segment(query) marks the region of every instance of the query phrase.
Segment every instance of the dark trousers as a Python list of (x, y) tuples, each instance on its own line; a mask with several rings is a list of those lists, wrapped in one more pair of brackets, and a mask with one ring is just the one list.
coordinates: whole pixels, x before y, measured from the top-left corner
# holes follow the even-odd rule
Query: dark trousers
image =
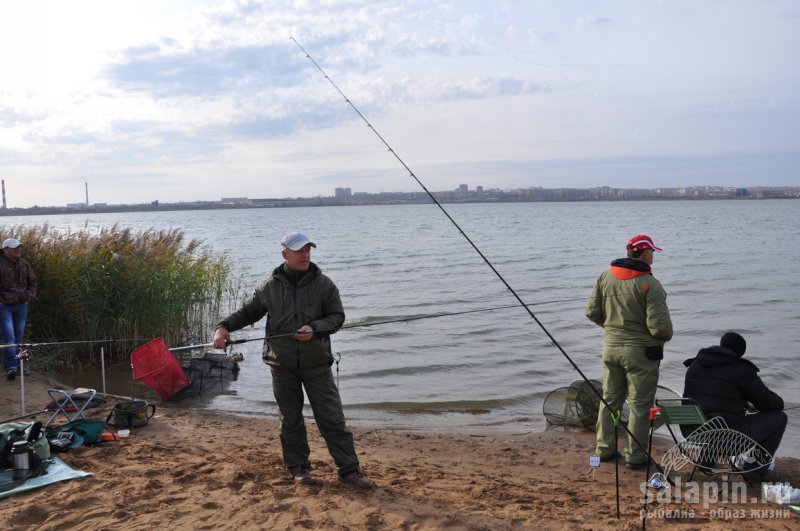
[(743, 422), (746, 427), (746, 433), (753, 439), (760, 444), (774, 457), (777, 450), (782, 439), (788, 420), (786, 413), (782, 411), (773, 411), (771, 412), (761, 412), (749, 415), (745, 415)]
[(330, 366), (324, 365), (308, 369), (290, 370), (279, 367), (271, 366), (273, 391), (279, 408), (281, 427), (280, 437), (285, 464), (294, 475), (304, 468), (311, 469), (309, 459), (310, 452), (303, 414), (304, 390), (308, 397), (316, 423), (327, 445), (329, 452), (337, 467), (340, 475), (359, 470), (359, 463), (356, 455), (352, 433), (347, 430), (339, 392), (335, 384)]

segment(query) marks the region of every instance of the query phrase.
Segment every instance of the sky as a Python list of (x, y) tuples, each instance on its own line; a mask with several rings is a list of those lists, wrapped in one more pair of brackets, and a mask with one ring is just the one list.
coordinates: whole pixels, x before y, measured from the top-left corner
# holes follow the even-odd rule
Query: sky
[[(703, 0), (437, 1), (345, 0), (247, 1), (140, 0), (135, 2), (30, 0), (0, 2), (0, 177), (4, 181), (8, 207), (53, 206), (85, 202), (87, 185), (90, 203), (213, 201), (226, 197), (272, 198), (330, 196), (338, 186), (357, 192), (410, 192), (422, 190), (396, 156), (432, 191), (451, 190), (462, 184), (492, 188), (648, 188), (698, 186), (800, 186), (800, 4), (794, 0)], [(300, 47), (327, 73), (327, 80)]]

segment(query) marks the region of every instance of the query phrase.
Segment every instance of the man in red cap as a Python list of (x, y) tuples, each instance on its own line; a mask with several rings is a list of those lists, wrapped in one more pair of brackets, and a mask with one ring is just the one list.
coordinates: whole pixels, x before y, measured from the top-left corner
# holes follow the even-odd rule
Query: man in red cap
[(598, 415), (596, 452), (601, 461), (613, 460), (617, 454), (613, 415), (617, 416), (627, 398), (630, 410), (625, 452), (626, 468), (639, 469), (646, 465), (647, 457), (644, 446), (649, 428), (649, 411), (653, 404), (658, 382), (660, 361), (663, 357), (663, 345), (672, 338), (673, 329), (666, 301), (667, 295), (660, 283), (651, 273), (654, 252), (661, 251), (648, 235), (636, 235), (627, 243), (627, 257), (612, 261), (611, 267), (599, 276), (585, 309), (586, 317), (606, 330), (602, 358), (604, 374), (603, 395), (605, 403), (601, 403)]

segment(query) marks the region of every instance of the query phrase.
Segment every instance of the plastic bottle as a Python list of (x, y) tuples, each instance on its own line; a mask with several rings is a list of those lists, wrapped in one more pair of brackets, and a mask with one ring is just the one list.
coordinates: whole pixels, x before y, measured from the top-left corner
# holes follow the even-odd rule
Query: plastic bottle
[(107, 432), (102, 432), (100, 436), (101, 441), (115, 441), (120, 439), (120, 438), (119, 434)]

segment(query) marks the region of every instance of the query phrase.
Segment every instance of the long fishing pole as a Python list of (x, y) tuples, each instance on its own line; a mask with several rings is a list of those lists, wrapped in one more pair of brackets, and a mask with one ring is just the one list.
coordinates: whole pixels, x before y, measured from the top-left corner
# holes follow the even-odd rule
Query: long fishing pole
[(588, 380), (555, 338), (513, 288), (443, 206), (421, 181), (411, 169), (352, 102), (332, 80), (321, 67), (299, 43), (292, 36), (290, 38), (329, 82), (366, 124), (415, 181), (467, 241), (508, 290), (553, 343), (561, 352), (584, 379)]
[(399, 155), (394, 150), (360, 111), (302, 46), (291, 36), (290, 38), (344, 99), (379, 139), (388, 150), (397, 160), (453, 225), (466, 240), (513, 296), (517, 301), (519, 306), (523, 307), (531, 317), (584, 380), (588, 381), (588, 379), (555, 338), (520, 296), (460, 226)]
[(46, 407), (45, 409), (29, 414), (27, 414), (16, 417), (10, 419), (0, 420), (0, 424), (4, 424), (9, 422), (13, 422), (19, 420), (32, 417), (39, 415), (43, 413), (50, 412)]
[(79, 340), (73, 341), (53, 342), (31, 343), (0, 344), (0, 350), (12, 348), (36, 348), (44, 346), (60, 346), (69, 345), (92, 344), (103, 343), (126, 342), (141, 342), (146, 340), (138, 339), (104, 339), (100, 340)]
[[(403, 167), (460, 233), (514, 297), (572, 366), (585, 381), (590, 382), (587, 377), (530, 308), (496, 268), (436, 198), (421, 181), (405, 162), (360, 111), (302, 46), (301, 46), (293, 36), (289, 37), (305, 55), (308, 60), (313, 64), (365, 123)], [(648, 459), (652, 459), (643, 444), (637, 440), (627, 427), (623, 425), (626, 431), (641, 449), (648, 455)], [(603, 404), (611, 411), (612, 409), (599, 391), (590, 385), (593, 390)]]
[[(446, 312), (434, 314), (429, 314), (363, 323), (356, 323), (332, 329), (319, 330), (315, 332), (334, 332), (338, 330), (342, 330), (380, 325), (454, 316), (512, 308), (516, 308), (519, 304), (513, 304), (453, 312)], [(148, 340), (140, 339), (107, 339), (105, 340), (93, 340), (35, 343), (0, 344), (0, 350), (11, 348), (33, 348), (45, 346), (55, 346), (119, 342), (143, 342)], [(290, 336), (295, 333), (288, 333), (279, 335), (269, 336), (265, 338), (234, 340), (228, 341), (229, 345), (259, 340)], [(582, 300), (582, 298), (575, 298), (546, 301), (526, 304), (532, 306), (537, 306)], [(168, 350), (175, 351), (188, 350), (213, 346), (213, 343), (206, 343), (172, 348)]]
[[(512, 308), (517, 308), (520, 304), (513, 304), (479, 309), (467, 310), (456, 312), (449, 312), (408, 317), (360, 323), (356, 323), (335, 328), (314, 330), (314, 333), (334, 333), (338, 331), (358, 328), (375, 326), (396, 323), (402, 323), (428, 319), (454, 316)], [(228, 344), (241, 343), (295, 336), (297, 332), (290, 332), (262, 337), (229, 341)], [(182, 347), (175, 349), (170, 349), (171, 351), (213, 345), (212, 343), (207, 345), (197, 345), (190, 347)], [(547, 301), (549, 302), (536, 303), (536, 305), (552, 303), (561, 301)], [(525, 306), (534, 305), (533, 303), (527, 303)]]

